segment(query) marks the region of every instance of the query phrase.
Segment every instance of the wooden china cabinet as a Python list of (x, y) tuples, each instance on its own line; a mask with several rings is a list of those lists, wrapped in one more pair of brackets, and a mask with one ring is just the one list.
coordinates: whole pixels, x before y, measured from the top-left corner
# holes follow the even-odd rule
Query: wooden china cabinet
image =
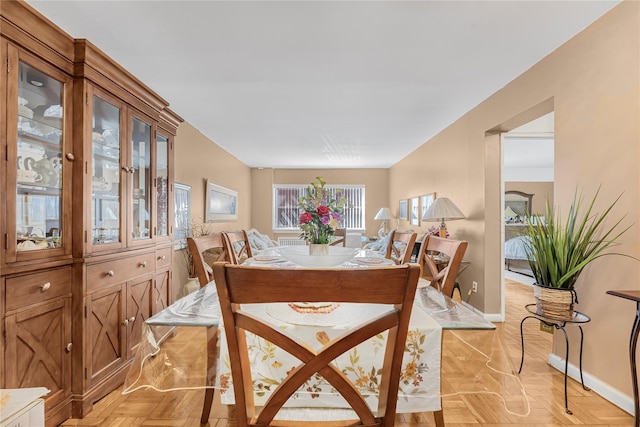
[(72, 53), (72, 39), (57, 29), (46, 26), (44, 21), (31, 15), (31, 24), (40, 28), (39, 36), (57, 40), (62, 56), (54, 55), (38, 43), (18, 22), (29, 17), (18, 4), (3, 1), (0, 10), (2, 16), (0, 50), (4, 72), (0, 74), (0, 135), (2, 158), (0, 162), (0, 232), (3, 240), (0, 245), (1, 341), (1, 388), (47, 387), (50, 391), (45, 402), (48, 425), (56, 424), (71, 415), (72, 381), (71, 365), (74, 353), (72, 315), (72, 225), (71, 218), (74, 147), (73, 120), (73, 61), (64, 56)]
[(94, 402), (122, 384), (130, 360), (138, 345), (143, 321), (172, 302), (173, 143), (181, 118), (167, 108), (169, 104), (85, 39), (73, 39), (21, 0), (3, 0), (0, 10), (0, 56), (8, 72), (0, 74), (0, 138), (3, 155), (0, 164), (0, 318), (0, 373), (0, 388), (46, 387), (51, 391), (45, 401), (46, 425), (54, 426), (70, 416), (82, 417), (90, 411)]

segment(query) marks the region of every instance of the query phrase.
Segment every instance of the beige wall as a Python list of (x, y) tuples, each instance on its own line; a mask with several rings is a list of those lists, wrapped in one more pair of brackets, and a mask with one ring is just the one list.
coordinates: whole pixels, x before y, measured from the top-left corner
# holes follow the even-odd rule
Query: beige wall
[[(555, 112), (555, 167), (554, 202), (566, 213), (577, 187), (589, 197), (602, 185), (599, 207), (605, 207), (623, 190), (624, 195), (612, 214), (618, 217), (626, 214), (625, 224), (635, 224), (615, 250), (639, 257), (640, 191), (639, 181), (640, 137), (640, 2), (625, 1), (599, 20), (395, 165), (390, 170), (390, 199), (395, 200), (417, 194), (434, 191), (455, 201), (467, 216), (466, 220), (450, 222), (449, 228), (454, 236), (469, 241), (468, 257), (473, 263), (460, 277), (464, 295), (472, 280), (479, 280), (480, 292), (470, 302), (488, 313), (500, 313), (502, 285), (496, 278), (502, 268), (499, 243), (494, 236), (501, 211), (495, 192), (500, 191), (499, 138), (490, 135), (492, 129), (507, 131), (526, 122), (522, 112), (544, 114), (552, 108)], [(577, 285), (580, 303), (576, 308), (590, 315), (593, 321), (585, 327), (584, 371), (626, 394), (631, 395), (628, 360), (629, 331), (636, 307), (631, 303), (604, 294), (609, 289), (640, 289), (640, 263), (628, 258), (611, 256), (597, 260), (585, 270)], [(553, 351), (564, 358), (564, 340), (557, 336)], [(577, 345), (575, 328), (569, 328), (573, 347)], [(577, 366), (577, 351), (573, 351), (569, 361)]]
[(344, 184), (365, 186), (366, 202), (365, 209), (366, 225), (366, 234), (370, 236), (376, 235), (381, 223), (373, 219), (379, 209), (387, 205), (388, 197), (389, 169), (274, 169), (251, 169), (253, 199), (252, 226), (264, 233), (269, 234), (273, 239), (279, 236), (273, 233), (271, 216), (272, 208), (272, 184), (310, 184), (317, 176), (321, 176), (328, 184), (337, 185)]
[[(210, 179), (214, 183), (238, 192), (238, 221), (209, 223), (202, 225), (206, 231), (229, 231), (250, 228), (251, 224), (251, 169), (214, 143), (188, 123), (182, 123), (179, 128), (175, 139), (174, 158), (175, 181), (192, 186), (192, 220), (194, 224), (200, 225), (204, 222), (206, 186), (206, 180)], [(181, 295), (182, 285), (186, 280), (186, 274), (184, 258), (180, 252), (174, 252), (174, 288), (177, 294)]]
[(531, 206), (531, 213), (534, 215), (545, 215), (546, 200), (553, 202), (553, 190), (554, 182), (505, 182), (505, 191), (519, 191), (524, 193), (533, 194)]
[[(448, 222), (453, 237), (470, 241), (467, 258), (472, 264), (459, 278), (465, 295), (473, 279), (479, 283), (479, 292), (468, 301), (489, 314), (502, 312), (501, 195), (504, 190), (500, 170), (500, 132), (508, 131), (548, 112), (555, 111), (555, 182), (553, 190), (554, 203), (566, 212), (577, 187), (589, 196), (602, 184), (600, 208), (624, 190), (623, 197), (613, 213), (617, 216), (627, 215), (625, 223), (634, 225), (617, 250), (640, 258), (640, 175), (638, 164), (640, 157), (640, 32), (640, 2), (625, 1), (606, 15), (388, 170), (296, 170), (250, 169), (186, 124), (180, 127), (176, 141), (176, 181), (192, 185), (194, 218), (203, 214), (204, 178), (238, 191), (240, 216), (237, 222), (212, 224), (214, 230), (254, 227), (271, 234), (271, 186), (275, 183), (308, 183), (321, 174), (329, 183), (364, 183), (367, 189), (367, 235), (374, 235), (379, 226), (372, 218), (381, 206), (388, 206), (397, 213), (398, 200), (433, 192), (451, 198), (467, 216), (466, 220)], [(627, 355), (628, 335), (634, 312), (634, 304), (605, 295), (605, 290), (619, 288), (640, 289), (640, 263), (624, 257), (606, 257), (586, 269), (576, 286), (581, 300), (578, 309), (590, 315), (593, 321), (585, 327), (584, 372), (631, 396)], [(556, 337), (553, 351), (563, 357), (565, 344)], [(416, 229), (423, 232), (431, 223), (421, 223)], [(570, 362), (577, 366), (577, 352), (570, 355)], [(570, 330), (570, 339), (576, 344), (575, 330)], [(404, 221), (399, 224), (400, 229), (410, 228)]]

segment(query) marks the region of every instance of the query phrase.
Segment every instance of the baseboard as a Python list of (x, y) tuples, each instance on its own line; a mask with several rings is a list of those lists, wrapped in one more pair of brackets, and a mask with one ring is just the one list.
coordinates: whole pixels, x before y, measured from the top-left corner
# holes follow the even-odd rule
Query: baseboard
[(462, 301), (462, 304), (469, 309), (474, 312), (483, 317), (488, 321), (493, 323), (498, 322), (498, 323), (503, 322), (504, 322), (504, 317), (498, 313), (489, 313), (491, 314), (484, 313), (465, 301)]
[[(604, 398), (628, 413), (633, 416), (634, 414), (634, 402), (632, 397), (625, 394), (605, 383), (599, 379), (583, 371), (584, 382), (586, 386)], [(551, 353), (548, 358), (548, 363), (554, 368), (564, 374), (565, 364), (565, 359)], [(580, 383), (580, 373), (579, 368), (569, 362), (567, 370), (567, 375)]]
[(490, 313), (488, 314), (482, 314), (486, 320), (487, 320), (493, 323), (500, 323), (504, 322), (504, 316), (498, 313)]
[[(634, 416), (634, 402), (633, 397), (625, 394), (597, 378), (583, 371), (585, 386), (631, 415)], [(480, 315), (490, 322), (503, 322), (504, 318), (498, 313), (491, 313), (487, 314), (478, 310), (466, 302), (462, 302), (466, 307)], [(565, 359), (551, 353), (548, 358), (548, 363), (554, 368), (564, 374), (565, 364)], [(580, 383), (580, 373), (579, 368), (569, 362), (567, 370), (567, 375)]]

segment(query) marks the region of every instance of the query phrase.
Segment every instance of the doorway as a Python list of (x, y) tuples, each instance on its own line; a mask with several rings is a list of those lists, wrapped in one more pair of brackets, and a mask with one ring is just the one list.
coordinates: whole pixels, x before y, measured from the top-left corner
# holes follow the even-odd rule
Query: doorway
[[(550, 112), (523, 125), (501, 134), (502, 158), (503, 212), (503, 230), (502, 234), (504, 278), (529, 285), (534, 282), (525, 251), (527, 214), (544, 218), (546, 202), (553, 203), (554, 175), (554, 113)], [(503, 287), (503, 301), (506, 288)]]

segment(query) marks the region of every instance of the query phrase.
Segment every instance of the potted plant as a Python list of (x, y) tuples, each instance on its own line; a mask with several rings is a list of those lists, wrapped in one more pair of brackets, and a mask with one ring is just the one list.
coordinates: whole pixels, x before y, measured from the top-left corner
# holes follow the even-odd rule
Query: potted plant
[(616, 243), (621, 235), (631, 227), (620, 229), (622, 218), (610, 226), (606, 225), (605, 220), (621, 196), (616, 199), (602, 214), (592, 213), (600, 188), (583, 213), (583, 198), (575, 195), (565, 222), (561, 222), (560, 213), (554, 210), (548, 200), (546, 204), (546, 216), (544, 220), (531, 216), (527, 217), (526, 234), (529, 238), (525, 246), (529, 261), (535, 280), (534, 293), (538, 314), (566, 320), (572, 319), (573, 313), (573, 303), (578, 301), (574, 287), (581, 272), (590, 263), (601, 256), (618, 254), (604, 251)]

